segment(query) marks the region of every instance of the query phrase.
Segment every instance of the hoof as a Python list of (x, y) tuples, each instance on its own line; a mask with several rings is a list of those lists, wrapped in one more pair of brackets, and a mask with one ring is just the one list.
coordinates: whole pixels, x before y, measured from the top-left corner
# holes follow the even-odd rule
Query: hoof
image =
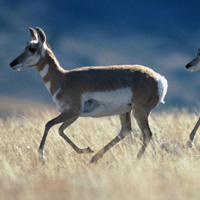
[(88, 153), (94, 153), (94, 151), (89, 147), (85, 148), (87, 149)]
[(92, 158), (90, 162), (91, 163), (96, 163), (99, 159), (103, 157), (103, 153), (102, 152), (98, 152), (100, 153), (95, 154)]
[(78, 148), (77, 153), (82, 154), (93, 153), (94, 151), (89, 148), (91, 147), (88, 147), (84, 149), (79, 149)]
[(99, 160), (94, 157), (93, 156), (90, 162), (91, 163), (97, 163), (97, 160)]
[(192, 141), (190, 140), (188, 140), (187, 144), (190, 149), (193, 145)]
[(46, 159), (44, 155), (43, 154), (43, 150), (42, 152), (39, 148), (38, 153), (39, 157), (39, 161), (44, 165), (46, 161)]

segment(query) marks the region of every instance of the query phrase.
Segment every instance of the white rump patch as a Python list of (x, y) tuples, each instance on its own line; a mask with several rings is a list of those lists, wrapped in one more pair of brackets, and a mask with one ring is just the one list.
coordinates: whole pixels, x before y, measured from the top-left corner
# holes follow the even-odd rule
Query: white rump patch
[(81, 99), (81, 116), (96, 117), (106, 116), (124, 113), (129, 111), (132, 110), (132, 98), (133, 94), (130, 88), (121, 88), (123, 89), (111, 90), (113, 91), (93, 92), (89, 92), (82, 94)]
[(49, 65), (47, 63), (40, 72), (41, 77), (44, 78), (48, 73), (49, 69)]
[(158, 81), (158, 87), (159, 101), (164, 104), (165, 103), (164, 99), (167, 92), (168, 87), (168, 83), (165, 77), (156, 72), (154, 72), (156, 77)]

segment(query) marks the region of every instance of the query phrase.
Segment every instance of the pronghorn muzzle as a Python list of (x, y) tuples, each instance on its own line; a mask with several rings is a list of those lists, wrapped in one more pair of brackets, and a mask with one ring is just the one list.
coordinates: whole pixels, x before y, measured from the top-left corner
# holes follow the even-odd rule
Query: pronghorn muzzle
[(200, 70), (200, 58), (198, 55), (197, 57), (187, 64), (186, 67), (187, 70), (193, 72), (191, 71), (195, 71)]
[(14, 70), (20, 70), (22, 66), (22, 64), (20, 64), (17, 60), (16, 58), (15, 60), (14, 60), (10, 63), (10, 67)]
[(195, 58), (190, 62), (186, 65), (186, 68), (187, 70), (193, 72), (191, 71), (195, 71), (200, 70), (200, 49), (199, 49), (197, 54), (196, 58)]
[(10, 66), (13, 70), (15, 67), (18, 63), (16, 59), (14, 60), (10, 63)]

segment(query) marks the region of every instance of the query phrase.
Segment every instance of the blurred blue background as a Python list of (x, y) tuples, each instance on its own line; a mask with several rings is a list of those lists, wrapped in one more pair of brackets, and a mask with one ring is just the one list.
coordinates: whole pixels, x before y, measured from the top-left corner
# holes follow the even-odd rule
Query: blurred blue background
[(52, 103), (50, 95), (46, 89), (38, 72), (33, 68), (24, 69), (20, 73), (10, 70), (9, 63), (21, 53), (26, 43), (30, 40), (29, 27), (41, 27), (47, 35), (47, 39), (60, 63), (66, 69), (70, 69), (84, 66), (95, 65), (130, 64), (140, 64), (148, 66), (166, 77), (169, 83), (169, 89), (165, 100), (167, 104), (162, 109), (173, 107), (184, 107), (191, 108), (197, 106), (200, 98), (200, 72), (191, 73), (185, 70), (185, 66), (195, 55), (200, 47), (200, 2), (196, 0), (164, 0), (160, 1), (152, 0), (147, 1), (133, 0), (61, 0), (36, 0), (32, 1), (22, 0), (1, 0), (0, 5), (0, 64), (1, 68), (0, 79), (0, 96), (6, 96), (10, 98), (16, 98), (29, 99), (48, 103)]

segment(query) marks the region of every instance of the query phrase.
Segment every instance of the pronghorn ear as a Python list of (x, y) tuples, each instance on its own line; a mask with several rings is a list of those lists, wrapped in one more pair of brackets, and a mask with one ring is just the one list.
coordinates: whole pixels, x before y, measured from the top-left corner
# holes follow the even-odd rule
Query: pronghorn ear
[(44, 32), (41, 28), (37, 27), (36, 29), (38, 34), (39, 43), (45, 43), (46, 41), (46, 36)]
[(29, 27), (30, 32), (32, 40), (38, 40), (37, 33), (33, 28)]

